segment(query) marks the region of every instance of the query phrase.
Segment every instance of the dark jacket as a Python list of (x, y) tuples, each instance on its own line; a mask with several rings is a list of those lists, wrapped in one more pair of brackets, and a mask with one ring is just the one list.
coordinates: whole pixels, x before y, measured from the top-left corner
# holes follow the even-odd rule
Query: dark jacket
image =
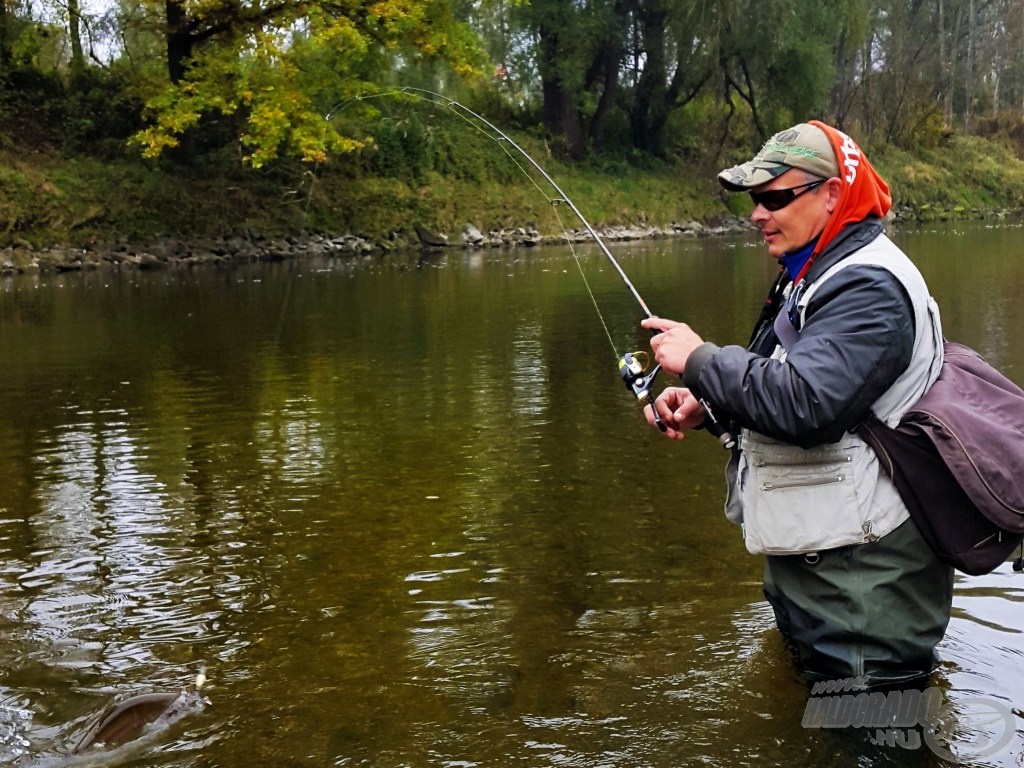
[[(911, 302), (899, 281), (883, 267), (858, 265), (844, 269), (814, 296), (800, 332), (801, 348), (782, 365), (769, 358), (779, 341), (771, 325), (781, 306), (782, 292), (790, 280), (784, 275), (773, 288), (755, 328), (749, 348), (704, 344), (693, 353), (683, 374), (684, 383), (702, 394), (714, 409), (744, 427), (775, 439), (807, 448), (839, 440), (842, 434), (861, 422), (872, 405), (906, 369), (911, 359), (914, 341), (914, 316)], [(828, 268), (875, 239), (883, 228), (880, 219), (870, 219), (845, 229), (814, 262), (805, 280), (810, 284)]]

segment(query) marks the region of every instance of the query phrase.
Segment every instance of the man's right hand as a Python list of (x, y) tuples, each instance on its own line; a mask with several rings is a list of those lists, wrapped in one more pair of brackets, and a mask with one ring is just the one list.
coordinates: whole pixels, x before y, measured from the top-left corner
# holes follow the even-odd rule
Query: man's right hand
[[(656, 399), (655, 406), (666, 428), (664, 433), (667, 438), (679, 440), (683, 439), (686, 431), (697, 428), (705, 421), (706, 413), (700, 403), (688, 388), (674, 387), (667, 387)], [(655, 425), (654, 416), (650, 406), (646, 406), (644, 410), (646, 418), (651, 425)]]

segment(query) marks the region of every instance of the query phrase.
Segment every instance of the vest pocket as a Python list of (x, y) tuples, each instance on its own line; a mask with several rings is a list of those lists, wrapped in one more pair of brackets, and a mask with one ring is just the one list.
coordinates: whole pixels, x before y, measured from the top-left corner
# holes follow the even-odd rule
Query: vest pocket
[(745, 432), (741, 462), (747, 471), (740, 473), (739, 493), (742, 499), (745, 541), (749, 551), (756, 554), (799, 554), (813, 552), (865, 541), (865, 533), (856, 487), (856, 447), (852, 439), (808, 450), (772, 441)]

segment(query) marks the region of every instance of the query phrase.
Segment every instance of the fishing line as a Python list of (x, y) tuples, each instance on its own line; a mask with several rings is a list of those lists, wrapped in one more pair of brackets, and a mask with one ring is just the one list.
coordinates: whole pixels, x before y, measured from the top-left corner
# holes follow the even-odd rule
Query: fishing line
[[(429, 90), (410, 86), (350, 98), (337, 103), (325, 116), (325, 123), (344, 106), (352, 101), (403, 95), (424, 101), (436, 106), (446, 106), (459, 118), (489, 139), (499, 144), (504, 152), (549, 203), (564, 237), (617, 360), (620, 375), (628, 388), (642, 405), (650, 405), (656, 425), (664, 432), (667, 428), (660, 418), (650, 390), (652, 382), (661, 368), (660, 363), (648, 372), (650, 355), (643, 351), (619, 353), (569, 233), (558, 211), (558, 206), (564, 204), (570, 208), (616, 271), (644, 313), (645, 317), (652, 318), (653, 314), (605, 243), (572, 201), (548, 173), (524, 149), (487, 119), (453, 99)], [(705, 427), (728, 450), (735, 446), (735, 440), (726, 427), (717, 420), (707, 402), (694, 392), (707, 415)], [(558, 195), (554, 198), (538, 184), (537, 180), (518, 159), (525, 159)]]
[[(557, 206), (560, 201), (554, 198), (547, 198), (558, 224), (564, 235), (575, 264), (584, 284), (616, 359), (623, 357), (619, 353), (595, 295), (588, 280), (581, 261), (576, 252), (572, 240), (567, 234), (568, 230), (557, 211)], [(543, 192), (539, 185), (531, 178), (535, 187)], [(502, 144), (502, 149), (512, 158), (506, 147)]]
[[(568, 230), (558, 211), (558, 205), (567, 201), (562, 198), (555, 198), (550, 196), (508, 148), (508, 144), (512, 144), (520, 153), (524, 152), (509, 139), (501, 135), (496, 137), (488, 135), (480, 127), (461, 112), (456, 111), (456, 103), (439, 95), (458, 118), (498, 144), (509, 159), (518, 168), (549, 204), (566, 241), (575, 264), (584, 284), (616, 359), (621, 358), (611, 333), (575, 248), (572, 238), (568, 236)], [(426, 102), (438, 105), (433, 99), (423, 98)], [(412, 93), (408, 93), (415, 98), (422, 98)], [(493, 130), (498, 130), (488, 124)], [(407, 91), (412, 89), (402, 89)]]

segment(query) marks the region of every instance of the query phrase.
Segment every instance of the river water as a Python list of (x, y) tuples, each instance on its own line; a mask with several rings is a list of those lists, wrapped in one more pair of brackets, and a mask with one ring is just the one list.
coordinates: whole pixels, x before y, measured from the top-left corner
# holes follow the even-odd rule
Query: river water
[[(456, 251), (406, 260), (312, 261), (144, 272), (17, 276), (0, 281), (0, 764), (58, 765), (98, 710), (133, 691), (184, 687), (206, 667), (205, 704), (137, 747), (97, 754), (88, 765), (175, 766), (624, 766), (941, 765), (936, 750), (873, 742), (874, 730), (804, 728), (808, 693), (779, 638), (760, 588), (761, 566), (721, 513), (723, 451), (704, 434), (673, 444), (648, 427), (617, 376), (614, 353), (569, 249), (553, 247), (505, 253)], [(947, 746), (956, 765), (1021, 766), (1024, 725), (1024, 578), (1006, 564), (988, 577), (958, 578), (953, 617), (933, 680), (956, 726)], [(941, 305), (947, 337), (973, 345), (1018, 382), (1024, 382), (1024, 229), (961, 224), (895, 233), (922, 269)], [(664, 241), (614, 246), (619, 259), (653, 311), (689, 322), (708, 339), (742, 344), (776, 267), (755, 242), (737, 239)], [(618, 351), (646, 347), (638, 308), (602, 255), (585, 247), (578, 256)], [(1012, 743), (985, 750), (996, 727), (1018, 731)]]

